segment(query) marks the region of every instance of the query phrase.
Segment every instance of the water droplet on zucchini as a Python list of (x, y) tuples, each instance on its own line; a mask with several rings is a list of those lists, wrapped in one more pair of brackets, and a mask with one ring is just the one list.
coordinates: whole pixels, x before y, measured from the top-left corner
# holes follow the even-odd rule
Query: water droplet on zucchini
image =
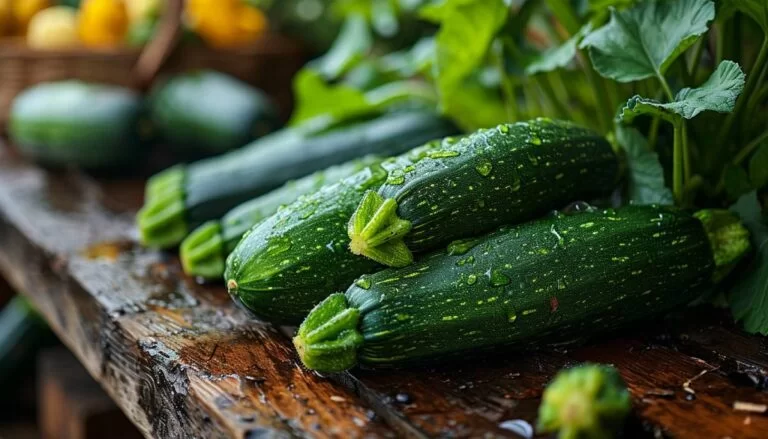
[(448, 245), (447, 250), (449, 255), (463, 255), (475, 246), (478, 240), (476, 239), (460, 239), (452, 242)]
[(477, 281), (477, 276), (474, 274), (469, 274), (467, 278), (467, 284), (470, 285), (474, 285)]
[(367, 277), (360, 277), (355, 283), (357, 286), (363, 289), (368, 290), (371, 286), (371, 280)]
[(278, 237), (269, 238), (267, 241), (268, 245), (266, 251), (268, 255), (272, 256), (277, 255), (283, 253), (291, 248), (292, 244), (291, 240), (287, 238), (278, 236)]
[(480, 163), (475, 167), (475, 168), (478, 173), (482, 176), (485, 177), (489, 175), (492, 171), (493, 167), (492, 163), (489, 161), (484, 161)]
[(455, 151), (435, 151), (427, 153), (427, 156), (432, 159), (445, 158), (455, 157), (460, 155), (459, 152)]
[(506, 285), (510, 283), (510, 278), (498, 270), (491, 270), (489, 276), (490, 280), (490, 284), (497, 287)]

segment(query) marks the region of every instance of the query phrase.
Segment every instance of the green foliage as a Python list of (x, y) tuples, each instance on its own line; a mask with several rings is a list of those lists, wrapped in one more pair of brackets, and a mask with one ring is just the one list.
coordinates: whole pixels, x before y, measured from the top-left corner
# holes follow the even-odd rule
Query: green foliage
[(757, 197), (757, 193), (753, 191), (742, 196), (731, 209), (739, 215), (751, 234), (752, 245), (755, 250), (755, 256), (750, 265), (750, 269), (743, 274), (733, 289), (729, 300), (734, 318), (742, 323), (747, 332), (768, 335), (768, 226), (761, 212), (761, 207)]
[(611, 19), (607, 25), (588, 35), (582, 42), (582, 46), (590, 48), (590, 57), (596, 70), (603, 76), (621, 82), (630, 82), (652, 77), (662, 76), (673, 62), (704, 33), (708, 30), (708, 22), (714, 19), (715, 13), (714, 3), (708, 0), (680, 0), (668, 1), (652, 0), (643, 2), (632, 8), (622, 11), (611, 10)]
[(369, 110), (371, 106), (362, 92), (344, 85), (328, 85), (318, 72), (304, 68), (294, 79), (294, 92), (296, 96), (297, 102), (290, 124), (295, 125), (316, 117), (323, 117), (336, 119), (362, 113)]
[(531, 75), (542, 72), (547, 72), (552, 71), (569, 66), (573, 61), (577, 53), (577, 47), (585, 35), (591, 31), (591, 25), (587, 24), (578, 33), (559, 46), (542, 52), (536, 60), (528, 65), (525, 70), (526, 74)]
[(723, 61), (704, 84), (696, 88), (685, 88), (679, 91), (672, 102), (666, 103), (651, 99), (635, 96), (628, 101), (621, 113), (621, 119), (625, 122), (631, 122), (637, 115), (648, 114), (660, 117), (671, 122), (676, 122), (680, 117), (691, 119), (703, 111), (714, 111), (724, 113), (731, 112), (734, 108), (736, 100), (744, 87), (745, 75), (737, 63), (730, 61)]
[(452, 117), (464, 128), (480, 128), (471, 120), (467, 120), (469, 115), (461, 111), (463, 105), (459, 100), (458, 93), (465, 81), (483, 62), (497, 32), (505, 22), (508, 14), (506, 6), (502, 0), (447, 0), (441, 5), (439, 17), (441, 26), (436, 36), (435, 80), (440, 98), (440, 104), (443, 112)]
[(629, 201), (634, 204), (661, 204), (666, 205), (673, 204), (673, 197), (671, 192), (665, 185), (663, 168), (656, 153), (650, 150), (647, 140), (638, 130), (628, 127), (618, 126), (616, 132), (616, 140), (625, 152), (627, 171)]
[(373, 39), (365, 19), (358, 15), (352, 15), (346, 19), (337, 38), (328, 52), (314, 63), (314, 69), (321, 73), (328, 80), (337, 79), (363, 58), (371, 49), (373, 45)]
[(749, 166), (749, 175), (753, 187), (758, 188), (762, 188), (768, 186), (768, 141), (764, 141), (761, 146), (751, 158)]

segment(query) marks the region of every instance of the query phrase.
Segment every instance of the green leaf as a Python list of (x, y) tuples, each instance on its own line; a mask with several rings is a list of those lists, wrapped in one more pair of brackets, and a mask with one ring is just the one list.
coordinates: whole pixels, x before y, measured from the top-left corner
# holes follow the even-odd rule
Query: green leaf
[(469, 81), (455, 91), (452, 97), (450, 114), (452, 119), (459, 127), (468, 132), (483, 128), (491, 127), (509, 121), (506, 109), (503, 102), (500, 97), (481, 86), (475, 82)]
[(343, 118), (369, 111), (371, 107), (364, 94), (358, 90), (342, 84), (334, 85), (328, 85), (318, 72), (306, 68), (298, 72), (294, 79), (294, 92), (297, 102), (296, 106), (289, 124), (294, 125), (319, 116), (335, 119)]
[(688, 48), (697, 38), (708, 30), (708, 22), (714, 19), (715, 13), (714, 3), (709, 0), (653, 0), (643, 2), (630, 9), (619, 11), (612, 9), (609, 23), (586, 36), (580, 47), (589, 47), (590, 57), (595, 68), (602, 76), (621, 82), (629, 82), (656, 76), (661, 77), (674, 60)]
[(768, 185), (768, 141), (764, 141), (757, 151), (755, 152), (750, 161), (749, 168), (749, 174), (753, 187), (758, 188), (762, 188)]
[(753, 189), (748, 174), (742, 167), (730, 164), (726, 166), (724, 173), (724, 179), (725, 189), (729, 199), (734, 200)]
[(539, 55), (537, 59), (526, 67), (525, 72), (528, 75), (533, 75), (537, 73), (553, 71), (562, 68), (567, 67), (574, 59), (576, 55), (578, 46), (583, 37), (591, 31), (591, 24), (587, 24), (577, 33), (561, 45), (557, 47), (549, 49)]
[(745, 330), (750, 333), (768, 335), (768, 226), (762, 216), (760, 204), (755, 191), (741, 196), (731, 209), (739, 215), (750, 233), (752, 246), (756, 251), (755, 257), (746, 272), (742, 274), (732, 290), (729, 300), (734, 318), (742, 323)]
[(681, 117), (691, 119), (703, 111), (714, 111), (724, 113), (732, 112), (736, 101), (744, 87), (745, 75), (737, 63), (725, 60), (721, 63), (706, 82), (697, 88), (685, 88), (676, 94), (674, 101), (667, 103), (662, 103), (658, 101), (637, 96), (632, 97), (622, 109), (619, 117), (625, 122), (630, 122), (637, 116), (643, 114), (656, 115), (673, 122)]
[(762, 29), (764, 33), (768, 33), (768, 3), (764, 0), (721, 0), (720, 9), (718, 15), (729, 16), (735, 11), (739, 11), (751, 17)]
[(456, 98), (457, 90), (461, 89), (466, 78), (473, 73), (485, 58), (495, 36), (508, 17), (508, 9), (502, 0), (446, 0), (441, 7), (441, 25), (436, 37), (436, 58), (434, 68), (436, 82), (443, 112), (450, 115), (456, 115), (461, 104)]
[(338, 36), (327, 53), (313, 63), (313, 67), (318, 71), (328, 80), (332, 80), (337, 79), (362, 59), (371, 49), (373, 45), (373, 40), (365, 18), (359, 15), (352, 15), (347, 18), (342, 27)]
[(651, 151), (645, 137), (637, 130), (628, 126), (616, 125), (616, 140), (625, 152), (628, 177), (628, 195), (631, 203), (640, 205), (655, 204), (671, 205), (674, 201), (673, 195), (670, 189), (665, 185), (663, 168), (656, 153)]

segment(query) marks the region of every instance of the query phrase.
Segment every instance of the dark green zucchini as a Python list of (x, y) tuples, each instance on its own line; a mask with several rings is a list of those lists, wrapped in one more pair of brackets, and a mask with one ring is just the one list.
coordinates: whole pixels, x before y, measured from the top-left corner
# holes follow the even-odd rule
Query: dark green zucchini
[(322, 187), (337, 182), (358, 172), (369, 166), (379, 163), (383, 160), (375, 156), (367, 157), (338, 165), (291, 182), (262, 196), (246, 202), (231, 210), (219, 220), (212, 220), (205, 223), (192, 232), (180, 245), (180, 257), (185, 273), (209, 279), (221, 279), (224, 273), (226, 257), (231, 253), (245, 232), (259, 222), (272, 215), (282, 206), (289, 204), (303, 195), (314, 193)]
[(301, 128), (281, 130), (225, 155), (196, 162), (190, 165), (174, 167), (150, 179), (146, 189), (146, 204), (137, 217), (141, 240), (145, 245), (159, 247), (173, 247), (186, 237), (190, 230), (208, 220), (219, 218), (234, 207), (279, 186), (287, 181), (304, 176), (314, 171), (370, 154), (386, 156), (402, 152), (429, 140), (455, 133), (456, 129), (450, 122), (430, 112), (399, 112), (382, 116), (372, 120), (338, 128), (307, 137)]
[(298, 324), (311, 308), (326, 297), (328, 291), (344, 288), (359, 275), (383, 268), (373, 260), (358, 257), (346, 250), (350, 242), (346, 233), (346, 222), (367, 190), (374, 190), (384, 183), (391, 168), (417, 160), (425, 154), (439, 147), (441, 141), (433, 141), (400, 156), (370, 167), (337, 183), (323, 188), (317, 193), (304, 197), (285, 207), (247, 232), (226, 261), (225, 279), (230, 293), (234, 299), (260, 317), (272, 322)]
[(280, 124), (277, 109), (266, 94), (260, 90), (233, 77), (214, 71), (203, 70), (174, 76), (154, 89), (149, 100), (151, 117), (158, 135), (172, 148), (185, 155), (217, 154), (237, 148), (276, 129)]
[(392, 367), (428, 362), (478, 351), (572, 341), (663, 313), (691, 301), (714, 282), (723, 277), (749, 248), (749, 233), (734, 215), (725, 210), (701, 211), (694, 215), (672, 208), (648, 206), (629, 206), (620, 209), (556, 215), (506, 229), (475, 240), (451, 243), (447, 251), (438, 252), (402, 269), (390, 269), (361, 277), (343, 294), (333, 294), (314, 309), (302, 324), (293, 342), (306, 366), (319, 371), (340, 371), (358, 364), (369, 367)]
[(572, 201), (611, 192), (618, 178), (618, 159), (607, 141), (588, 129), (566, 122), (541, 118), (532, 121), (501, 125), (495, 128), (478, 131), (455, 143), (445, 143), (443, 147), (417, 162), (392, 171), (386, 183), (378, 191), (367, 193), (349, 223), (350, 250), (389, 266), (405, 266), (413, 261), (411, 253), (436, 249), (454, 239), (481, 234), (502, 225), (522, 222)]
[(143, 105), (141, 96), (131, 90), (113, 86), (86, 83), (78, 81), (63, 81), (36, 85), (25, 90), (14, 99), (11, 109), (8, 129), (12, 141), (21, 154), (46, 165), (58, 167), (73, 165), (89, 169), (116, 168), (125, 168), (140, 161), (146, 149), (141, 136)]

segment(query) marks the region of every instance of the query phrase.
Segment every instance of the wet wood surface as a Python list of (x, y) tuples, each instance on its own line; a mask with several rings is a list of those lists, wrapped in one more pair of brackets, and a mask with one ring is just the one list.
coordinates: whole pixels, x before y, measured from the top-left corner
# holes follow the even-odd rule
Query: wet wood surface
[(254, 320), (232, 304), (222, 286), (200, 285), (182, 274), (176, 255), (143, 249), (137, 245), (133, 216), (142, 199), (142, 180), (95, 180), (72, 171), (46, 172), (0, 152), (0, 272), (12, 286), (30, 297), (59, 336), (134, 423), (147, 437), (525, 437), (535, 417), (542, 389), (559, 368), (588, 361), (616, 364), (632, 391), (635, 409), (625, 428), (626, 437), (733, 438), (768, 438), (768, 415), (735, 410), (734, 403), (768, 404), (768, 343), (765, 338), (745, 335), (734, 327), (723, 311), (697, 308), (569, 350), (516, 352), (436, 367), (385, 372), (356, 370), (350, 373), (324, 376), (302, 369), (288, 339), (291, 328), (276, 328)]

